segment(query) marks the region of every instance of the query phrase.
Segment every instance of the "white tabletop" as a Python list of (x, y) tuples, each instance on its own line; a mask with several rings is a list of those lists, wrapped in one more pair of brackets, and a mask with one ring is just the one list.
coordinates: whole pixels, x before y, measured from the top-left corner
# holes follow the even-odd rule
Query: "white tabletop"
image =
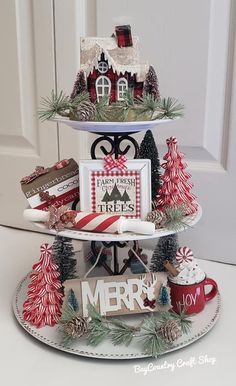
[(39, 258), (39, 246), (45, 242), (52, 243), (54, 237), (46, 235), (0, 227), (1, 263), (0, 300), (1, 304), (0, 331), (0, 353), (1, 365), (0, 380), (2, 385), (35, 386), (59, 386), (68, 384), (72, 386), (83, 385), (110, 385), (114, 386), (135, 383), (136, 386), (142, 385), (168, 385), (172, 384), (178, 386), (183, 384), (216, 386), (224, 384), (228, 386), (236, 384), (236, 316), (234, 295), (236, 291), (236, 266), (200, 260), (201, 267), (213, 278), (218, 282), (222, 298), (222, 314), (216, 326), (204, 337), (195, 343), (183, 349), (156, 359), (117, 361), (92, 360), (64, 353), (42, 344), (26, 333), (16, 322), (12, 312), (11, 305), (12, 298), (16, 285), (31, 268), (32, 264)]

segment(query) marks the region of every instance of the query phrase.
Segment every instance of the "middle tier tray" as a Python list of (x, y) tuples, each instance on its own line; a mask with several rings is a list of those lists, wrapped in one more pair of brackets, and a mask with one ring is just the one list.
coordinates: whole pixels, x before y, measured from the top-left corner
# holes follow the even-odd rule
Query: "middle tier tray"
[[(196, 225), (200, 219), (202, 215), (202, 209), (200, 205), (198, 205), (198, 210), (195, 214), (190, 216), (186, 216), (186, 223), (187, 225), (180, 228), (176, 231), (174, 230), (170, 230), (163, 228), (156, 230), (154, 234), (150, 235), (143, 235), (135, 233), (127, 232), (121, 234), (101, 233), (90, 232), (74, 230), (75, 229), (67, 229), (58, 233), (62, 236), (67, 237), (73, 239), (77, 239), (87, 241), (99, 241), (116, 242), (129, 241), (149, 239), (157, 238), (179, 232), (183, 231)], [(44, 224), (34, 222), (35, 226), (41, 229), (44, 233), (56, 235), (57, 231), (53, 230), (49, 230)]]

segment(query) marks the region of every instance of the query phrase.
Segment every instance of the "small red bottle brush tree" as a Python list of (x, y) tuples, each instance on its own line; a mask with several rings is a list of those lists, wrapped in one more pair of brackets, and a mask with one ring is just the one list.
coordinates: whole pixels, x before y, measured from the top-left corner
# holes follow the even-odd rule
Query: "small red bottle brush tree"
[(166, 209), (172, 207), (182, 207), (186, 215), (193, 214), (197, 211), (198, 206), (195, 200), (197, 198), (190, 192), (193, 186), (189, 181), (192, 175), (185, 171), (187, 164), (183, 161), (184, 157), (183, 153), (179, 152), (178, 147), (177, 140), (175, 137), (171, 137), (165, 141), (168, 147), (168, 151), (163, 158), (166, 162), (161, 165), (164, 170), (164, 174), (160, 177), (164, 184), (159, 188), (156, 201), (157, 209), (165, 212)]
[(39, 261), (32, 267), (33, 271), (30, 276), (31, 280), (28, 289), (27, 298), (23, 305), (23, 318), (36, 327), (53, 326), (58, 322), (61, 315), (61, 307), (63, 294), (62, 293), (62, 286), (60, 280), (58, 279), (60, 275), (57, 265), (52, 262), (52, 248), (47, 244), (43, 244), (41, 247), (41, 256)]

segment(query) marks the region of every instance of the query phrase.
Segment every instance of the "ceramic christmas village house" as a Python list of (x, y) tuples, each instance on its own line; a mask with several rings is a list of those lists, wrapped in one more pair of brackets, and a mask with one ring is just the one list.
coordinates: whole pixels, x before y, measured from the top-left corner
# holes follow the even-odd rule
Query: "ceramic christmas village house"
[(80, 54), (81, 70), (85, 75), (87, 86), (91, 101), (95, 102), (104, 96), (108, 94), (110, 103), (123, 100), (124, 96), (128, 89), (132, 89), (135, 97), (141, 97), (143, 93), (144, 81), (149, 69), (147, 62), (142, 62), (139, 52), (139, 42), (138, 37), (132, 37), (130, 25), (116, 27), (116, 34), (111, 37), (102, 38), (96, 37), (89, 37), (81, 38), (81, 56)]

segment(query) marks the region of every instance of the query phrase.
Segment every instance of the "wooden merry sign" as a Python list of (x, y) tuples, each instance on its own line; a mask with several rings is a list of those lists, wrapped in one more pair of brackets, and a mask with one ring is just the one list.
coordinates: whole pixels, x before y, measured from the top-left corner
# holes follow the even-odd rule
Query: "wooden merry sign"
[(65, 303), (67, 303), (68, 294), (72, 288), (78, 301), (79, 305), (78, 313), (84, 317), (88, 316), (87, 305), (92, 304), (101, 315), (113, 316), (114, 315), (130, 314), (150, 312), (169, 309), (170, 305), (159, 305), (157, 301), (162, 283), (166, 285), (166, 274), (159, 272), (157, 273), (149, 273), (141, 275), (102, 277), (79, 279), (74, 279), (68, 280), (63, 283), (65, 294)]

